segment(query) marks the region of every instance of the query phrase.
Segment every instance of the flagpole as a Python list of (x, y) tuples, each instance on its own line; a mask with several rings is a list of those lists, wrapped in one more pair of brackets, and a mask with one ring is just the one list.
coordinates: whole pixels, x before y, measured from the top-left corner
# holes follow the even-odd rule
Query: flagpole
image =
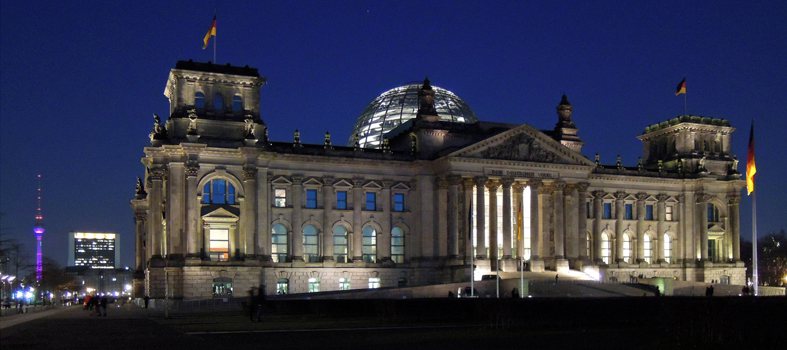
[(752, 204), (752, 250), (753, 248), (752, 257), (753, 257), (752, 264), (752, 280), (754, 287), (754, 294), (756, 297), (759, 293), (758, 278), (758, 265), (757, 242), (757, 226), (756, 222), (757, 218), (756, 211), (756, 191), (751, 192)]
[(214, 64), (218, 64), (217, 60), (216, 59), (216, 53), (217, 39), (217, 35), (214, 35), (214, 40), (213, 60)]
[(684, 115), (688, 115), (687, 112), (687, 92), (684, 92)]

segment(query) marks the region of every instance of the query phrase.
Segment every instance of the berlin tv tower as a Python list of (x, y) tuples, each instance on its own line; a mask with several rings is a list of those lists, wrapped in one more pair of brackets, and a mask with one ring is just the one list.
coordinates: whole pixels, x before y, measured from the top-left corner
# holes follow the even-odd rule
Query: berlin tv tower
[(38, 185), (37, 188), (37, 206), (35, 218), (35, 225), (33, 229), (35, 235), (36, 241), (36, 281), (40, 282), (42, 278), (42, 240), (45, 230), (43, 226), (42, 199), (42, 175), (38, 173), (37, 178)]

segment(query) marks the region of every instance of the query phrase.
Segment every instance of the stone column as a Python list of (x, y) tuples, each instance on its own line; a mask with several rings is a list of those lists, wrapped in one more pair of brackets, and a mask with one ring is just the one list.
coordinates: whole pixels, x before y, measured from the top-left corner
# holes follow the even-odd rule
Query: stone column
[(489, 191), (489, 258), (492, 263), (490, 265), (494, 271), (496, 267), (496, 263), (499, 258), (498, 251), (498, 235), (499, 229), (497, 217), (497, 189), (500, 185), (497, 180), (491, 180), (487, 182), (487, 188)]
[(699, 229), (700, 233), (700, 244), (701, 252), (700, 250), (701, 261), (707, 261), (709, 257), (708, 256), (708, 223), (707, 206), (710, 196), (703, 193), (697, 194), (697, 206), (696, 210), (700, 217), (700, 225)]
[(485, 192), (484, 190), (488, 177), (479, 176), (474, 178), (476, 187), (476, 242), (476, 256), (480, 259), (486, 259), (486, 255), (485, 224)]
[(258, 168), (257, 175), (257, 183), (260, 184), (257, 195), (258, 211), (256, 226), (258, 237), (256, 251), (261, 255), (263, 261), (271, 261), (271, 219), (270, 214), (271, 200), (270, 195), (271, 185), (268, 180), (267, 168)]
[(199, 235), (199, 200), (197, 194), (199, 190), (197, 187), (197, 177), (199, 170), (199, 165), (195, 162), (189, 162), (186, 166), (186, 187), (185, 191), (186, 203), (186, 257), (199, 258), (198, 233)]
[(169, 256), (176, 255), (181, 256), (185, 253), (183, 245), (184, 239), (184, 223), (186, 216), (184, 212), (185, 208), (184, 181), (185, 180), (184, 167), (183, 163), (170, 163), (168, 173), (165, 180), (167, 193), (165, 195), (166, 215), (165, 250), (165, 254)]
[(348, 240), (350, 240), (352, 245), (351, 250), (352, 261), (362, 261), (362, 224), (363, 226), (362, 217), (362, 209), (364, 205), (363, 194), (363, 188), (362, 188), (364, 181), (362, 178), (354, 178), (353, 183), (353, 232), (349, 234)]
[(450, 259), (456, 259), (459, 254), (459, 219), (464, 211), (460, 210), (459, 205), (459, 188), (462, 182), (462, 178), (457, 175), (452, 175), (448, 177), (449, 184), (448, 201), (448, 254)]
[(241, 207), (241, 221), (240, 234), (242, 238), (241, 256), (252, 257), (256, 258), (259, 253), (256, 249), (256, 244), (258, 232), (255, 230), (256, 216), (258, 212), (256, 199), (257, 185), (256, 179), (257, 175), (257, 169), (252, 164), (243, 168), (244, 201)]
[(463, 208), (461, 221), (463, 224), (463, 228), (460, 233), (460, 236), (464, 238), (464, 258), (468, 264), (471, 257), (473, 253), (474, 255), (472, 237), (472, 231), (474, 223), (471, 219), (472, 204), (473, 200), (472, 196), (473, 194), (474, 182), (472, 178), (463, 178), (462, 181), (464, 194), (464, 208)]
[(694, 201), (693, 192), (686, 192), (678, 196), (678, 209), (679, 216), (677, 224), (680, 230), (680, 234), (679, 236), (682, 241), (680, 245), (682, 248), (681, 254), (679, 256), (683, 261), (694, 262), (696, 259), (696, 253), (694, 249), (692, 231), (694, 217), (693, 214)]
[(553, 221), (550, 217), (553, 213), (553, 209), (550, 200), (554, 191), (554, 186), (551, 184), (545, 184), (539, 187), (538, 196), (538, 202), (540, 218), (539, 219), (539, 228), (538, 232), (539, 238), (539, 248), (541, 258), (549, 257), (553, 257), (549, 243), (550, 234), (553, 232)]
[(166, 175), (166, 169), (162, 167), (151, 168), (148, 177), (151, 182), (148, 193), (150, 215), (147, 215), (149, 227), (148, 234), (148, 242), (151, 246), (151, 258), (157, 257), (159, 258), (166, 254), (164, 247), (163, 227), (162, 224), (163, 219), (162, 210), (162, 198), (163, 182)]
[[(636, 194), (637, 202), (636, 200), (637, 219), (636, 258), (632, 260), (638, 262), (644, 261), (644, 254), (645, 214), (645, 200), (648, 196), (646, 193), (640, 192)], [(653, 244), (656, 237), (651, 237), (651, 255), (655, 249)], [(654, 256), (651, 256), (651, 263), (656, 261)]]
[(542, 210), (539, 204), (539, 193), (543, 185), (540, 180), (529, 180), (527, 185), (531, 187), (531, 196), (530, 200), (531, 212), (531, 261), (538, 260), (542, 258), (540, 229), (541, 231), (540, 218)]
[(728, 210), (730, 218), (730, 226), (727, 230), (731, 230), (732, 246), (732, 257), (735, 262), (740, 261), (740, 216), (739, 207), (740, 197), (737, 194), (729, 196), (728, 201)]
[(564, 236), (565, 256), (572, 263), (578, 260), (579, 254), (579, 236), (581, 235), (578, 229), (579, 214), (578, 200), (579, 202), (577, 184), (567, 184), (564, 190)]
[(449, 246), (448, 237), (448, 193), (449, 181), (444, 177), (440, 177), (436, 179), (437, 187), (437, 200), (436, 207), (437, 213), (436, 217), (437, 225), (437, 235), (436, 239), (437, 245), (437, 257), (443, 258), (448, 255), (448, 244)]
[(302, 228), (303, 222), (302, 218), (303, 198), (303, 175), (294, 175), (291, 177), (292, 183), (292, 242), (292, 262), (303, 262), (303, 235)]
[(325, 176), (322, 178), (323, 182), (323, 195), (323, 215), (322, 222), (323, 222), (321, 243), (322, 241), (322, 261), (333, 261), (334, 257), (333, 253), (334, 247), (332, 221), (332, 214), (335, 203), (335, 190), (333, 186), (335, 179), (331, 176)]
[(564, 227), (565, 229), (564, 210), (564, 190), (567, 184), (563, 181), (559, 180), (554, 183), (553, 201), (554, 221), (554, 234), (555, 258), (560, 260), (565, 258), (565, 234)]
[(523, 259), (524, 255), (524, 228), (519, 226), (524, 226), (524, 211), (523, 194), (524, 184), (517, 182), (515, 182), (512, 187), (514, 192), (513, 198), (515, 210), (514, 223), (515, 221), (515, 228), (514, 232), (516, 243), (516, 250), (513, 254), (516, 259)]
[(379, 222), (383, 231), (378, 234), (377, 243), (377, 255), (380, 261), (386, 261), (390, 259), (391, 253), (390, 242), (391, 244), (391, 202), (392, 204), (391, 188), (393, 185), (393, 181), (389, 180), (383, 180), (382, 183), (383, 187), (381, 191), (381, 197), (382, 216)]
[(145, 237), (145, 212), (136, 212), (135, 215), (135, 271), (144, 271), (146, 264), (147, 259), (144, 244), (143, 246), (143, 241)]
[(578, 225), (577, 226), (578, 236), (577, 243), (578, 241), (579, 260), (586, 261), (589, 259), (587, 245), (587, 206), (586, 202), (587, 198), (587, 190), (589, 186), (589, 183), (583, 182), (578, 184), (576, 188), (577, 192)]
[(625, 214), (624, 201), (627, 195), (624, 191), (618, 191), (615, 193), (616, 203), (615, 201), (616, 209), (616, 250), (615, 248), (616, 256), (614, 260), (615, 261), (619, 262), (623, 261), (623, 222)]
[[(658, 217), (656, 238), (657, 246), (655, 250), (654, 258), (656, 262), (664, 262), (664, 241), (666, 213), (666, 202), (668, 195), (661, 193), (657, 195), (657, 213)], [(676, 255), (676, 246), (675, 242), (670, 242), (672, 251), (670, 259), (673, 260), (669, 263), (674, 263), (676, 258), (679, 258)], [(676, 214), (673, 210), (673, 216)]]
[(603, 201), (603, 197), (607, 194), (603, 191), (593, 191), (593, 210), (594, 214), (593, 231), (593, 258), (597, 264), (602, 262), (601, 245), (602, 225), (603, 211), (602, 213)]
[(513, 178), (502, 178), (501, 182), (503, 190), (503, 226), (502, 230), (503, 234), (503, 259), (512, 259), (512, 241), (511, 236), (512, 222), (511, 191), (511, 186), (514, 182)]

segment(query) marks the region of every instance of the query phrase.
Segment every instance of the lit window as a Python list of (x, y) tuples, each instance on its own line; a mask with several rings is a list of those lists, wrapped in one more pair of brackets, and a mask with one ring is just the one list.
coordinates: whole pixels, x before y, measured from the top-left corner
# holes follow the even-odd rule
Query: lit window
[(229, 260), (229, 229), (210, 229), (209, 234), (209, 251), (211, 260), (220, 261), (225, 261)]
[(319, 262), (318, 243), (318, 231), (316, 227), (312, 225), (306, 225), (303, 229), (303, 235), (304, 261), (309, 262)]
[(612, 217), (612, 203), (603, 203), (603, 219), (611, 219)]
[(610, 263), (611, 253), (611, 246), (608, 234), (606, 233), (602, 233), (601, 236), (601, 256), (602, 260), (605, 264), (609, 264)]
[(320, 290), (320, 283), (318, 278), (310, 277), (312, 278), (308, 278), (308, 292), (311, 293), (319, 292)]
[(623, 259), (626, 263), (630, 263), (631, 261), (632, 250), (631, 243), (631, 239), (629, 235), (627, 234), (623, 234)]
[(345, 278), (343, 277), (339, 279), (339, 289), (342, 290), (350, 290), (350, 282), (348, 278)]
[(233, 98), (232, 105), (232, 109), (233, 113), (237, 114), (243, 111), (243, 102), (241, 96), (237, 95), (236, 94)]
[(366, 192), (366, 204), (365, 209), (369, 211), (373, 211), (376, 210), (376, 193), (374, 192)]
[(626, 203), (624, 207), (625, 209), (625, 215), (624, 219), (627, 220), (633, 220), (633, 204), (627, 203)]
[(591, 255), (591, 238), (590, 233), (586, 233), (586, 256), (590, 257)]
[(347, 191), (337, 191), (336, 194), (337, 203), (336, 204), (336, 209), (345, 210), (347, 209)]
[(235, 187), (228, 181), (224, 179), (213, 179), (205, 184), (203, 188), (202, 201), (203, 204), (227, 204), (234, 205), (236, 197), (235, 192)]
[(405, 207), (405, 195), (402, 193), (396, 193), (395, 192), (393, 200), (394, 199), (393, 211), (398, 212), (403, 212)]
[(671, 238), (668, 234), (664, 234), (663, 241), (664, 249), (663, 256), (664, 260), (668, 263), (670, 263), (671, 257)]
[(307, 189), (306, 192), (306, 208), (314, 209), (317, 208), (317, 190), (315, 189)]
[(202, 92), (199, 92), (195, 93), (195, 99), (194, 103), (196, 111), (203, 111), (205, 106), (205, 97), (203, 93)]
[(344, 226), (338, 225), (333, 228), (334, 255), (335, 262), (342, 263), (347, 262), (348, 249), (348, 245), (347, 230)]
[(224, 104), (223, 97), (221, 94), (218, 93), (214, 95), (213, 103), (213, 107), (214, 111), (219, 112), (223, 112), (224, 108)]
[(276, 290), (276, 294), (280, 295), (284, 294), (288, 294), (289, 290), (289, 280), (285, 278), (279, 278), (277, 281)]
[(274, 192), (274, 206), (282, 208), (286, 206), (286, 190), (284, 189), (275, 189)]
[(362, 258), (364, 262), (371, 263), (376, 263), (376, 230), (369, 226), (363, 227), (362, 244)]
[(271, 251), (271, 255), (273, 262), (286, 262), (288, 254), (287, 230), (285, 226), (281, 224), (275, 224), (272, 228), (271, 240), (272, 242)]
[(643, 238), (643, 242), (644, 256), (643, 258), (645, 262), (650, 263), (651, 263), (652, 251), (652, 244), (650, 236), (651, 235), (645, 234)]
[(673, 219), (673, 206), (669, 205), (668, 204), (665, 208), (665, 220), (668, 221), (672, 221)]
[(646, 204), (645, 209), (645, 220), (654, 220), (654, 214), (653, 216), (654, 210), (654, 206), (651, 204)]
[(368, 285), (369, 289), (373, 289), (380, 288), (380, 278), (378, 277), (372, 277), (368, 279)]
[(391, 258), (393, 262), (398, 263), (404, 263), (404, 234), (401, 228), (397, 227), (393, 227), (391, 234)]

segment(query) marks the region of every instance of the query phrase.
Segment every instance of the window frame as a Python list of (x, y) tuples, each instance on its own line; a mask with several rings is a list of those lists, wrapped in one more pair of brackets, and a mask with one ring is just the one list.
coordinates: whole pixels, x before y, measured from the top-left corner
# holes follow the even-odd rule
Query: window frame
[(339, 210), (348, 210), (348, 206), (347, 197), (348, 191), (344, 190), (338, 190), (340, 191), (336, 191), (336, 209)]
[(376, 203), (377, 199), (377, 192), (371, 191), (366, 191), (365, 194), (365, 199), (364, 210), (367, 211), (376, 211), (377, 209)]
[[(319, 240), (320, 232), (316, 225), (308, 224), (303, 226), (302, 232), (303, 258), (305, 262), (320, 262), (320, 257)], [(307, 228), (313, 228), (314, 231), (313, 234), (307, 232)]]
[[(377, 238), (378, 234), (375, 228), (367, 225), (363, 227), (362, 232), (362, 260), (367, 263), (377, 263)], [(371, 235), (367, 235), (367, 232), (371, 232)], [(367, 231), (368, 228), (371, 231)]]
[(613, 207), (612, 202), (603, 202), (602, 205), (602, 219), (607, 220), (613, 219), (614, 215)]
[(393, 202), (392, 209), (393, 212), (404, 212), (406, 207), (406, 197), (405, 193), (399, 192), (394, 192), (392, 198)]
[[(345, 263), (349, 262), (349, 243), (348, 238), (349, 230), (345, 226), (341, 225), (337, 225), (332, 229), (333, 248), (333, 252), (332, 252), (334, 259), (337, 263)], [(344, 254), (337, 254), (337, 247), (344, 247)], [(345, 244), (337, 244), (337, 238), (343, 240)], [(343, 235), (337, 233), (337, 229), (340, 229), (344, 231)]]
[[(304, 204), (306, 209), (317, 209), (318, 207), (318, 191), (317, 189), (307, 188), (309, 189), (305, 189), (305, 199), (306, 199)], [(310, 194), (312, 197), (314, 198), (310, 198)]]
[[(288, 230), (286, 226), (280, 223), (276, 223), (271, 226), (271, 258), (274, 263), (283, 263), (289, 261), (289, 239)], [(284, 232), (282, 233), (277, 233), (276, 230), (277, 226), (283, 228)], [(279, 238), (283, 238), (285, 242), (278, 242), (274, 239)], [(280, 252), (279, 249), (283, 247), (285, 252)]]
[[(395, 227), (391, 229), (391, 240), (390, 244), (391, 250), (390, 259), (395, 263), (404, 263), (405, 259), (405, 234), (403, 229), (399, 227)], [(399, 233), (397, 236), (395, 233), (397, 230)]]
[[(220, 227), (214, 228), (210, 227), (212, 228), (208, 228), (208, 253), (211, 261), (229, 261), (230, 255), (230, 229), (227, 227)], [(222, 239), (218, 239), (214, 238), (214, 230), (217, 234), (220, 230), (224, 232), (227, 238)], [(214, 250), (214, 242), (217, 243), (217, 249), (220, 242), (226, 242), (226, 248), (219, 250), (218, 249)]]
[[(214, 177), (204, 183), (202, 190), (202, 199), (201, 204), (206, 205), (214, 204), (217, 205), (238, 205), (237, 196), (237, 192), (235, 186), (228, 179), (221, 177)], [(216, 189), (223, 187), (219, 185), (222, 181), (224, 185), (221, 193), (217, 193)], [(221, 201), (216, 201), (217, 196), (223, 197)]]
[(654, 217), (655, 211), (655, 205), (651, 203), (646, 203), (645, 206), (645, 211), (644, 220), (653, 221), (655, 216)]
[[(286, 208), (287, 206), (287, 197), (288, 191), (286, 188), (280, 187), (275, 187), (273, 190), (274, 194), (273, 207), (280, 208)], [(284, 194), (280, 196), (280, 193)]]

